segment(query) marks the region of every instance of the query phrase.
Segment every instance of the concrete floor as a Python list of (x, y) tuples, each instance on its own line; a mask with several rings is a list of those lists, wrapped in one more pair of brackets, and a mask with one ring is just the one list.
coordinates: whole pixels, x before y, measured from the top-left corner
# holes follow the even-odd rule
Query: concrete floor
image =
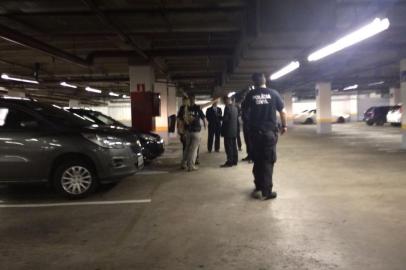
[[(400, 138), (399, 129), (388, 127), (367, 127), (361, 124), (335, 125), (333, 136), (316, 136), (314, 126), (298, 126), (280, 140), (278, 161), (275, 175), (278, 200), (264, 202), (256, 201), (248, 197), (252, 188), (251, 165), (242, 163), (237, 167), (229, 169), (217, 168), (224, 160), (224, 153), (210, 155), (202, 149), (200, 172), (186, 173), (178, 170), (179, 145), (170, 145), (165, 156), (157, 161), (142, 174), (127, 179), (113, 189), (104, 189), (85, 201), (99, 202), (119, 200), (152, 199), (152, 203), (79, 206), (59, 206), (39, 208), (0, 208), (0, 269), (177, 269), (226, 269), (259, 270), (282, 269), (335, 269), (406, 270), (406, 152), (399, 151), (396, 146)], [(0, 200), (8, 204), (61, 202), (54, 194), (39, 187), (0, 187)]]

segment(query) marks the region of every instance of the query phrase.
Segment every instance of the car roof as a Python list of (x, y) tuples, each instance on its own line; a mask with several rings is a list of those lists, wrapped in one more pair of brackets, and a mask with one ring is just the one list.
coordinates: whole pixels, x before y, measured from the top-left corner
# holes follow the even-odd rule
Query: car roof
[(23, 106), (29, 106), (29, 104), (36, 103), (38, 103), (38, 101), (36, 100), (26, 98), (8, 97), (0, 97), (0, 102), (9, 104), (13, 104)]

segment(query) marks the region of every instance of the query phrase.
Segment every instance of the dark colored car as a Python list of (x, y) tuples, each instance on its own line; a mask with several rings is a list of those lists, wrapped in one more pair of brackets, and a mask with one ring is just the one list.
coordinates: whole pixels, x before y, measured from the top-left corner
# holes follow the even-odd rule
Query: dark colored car
[(50, 182), (61, 193), (72, 198), (84, 197), (92, 192), (98, 184), (113, 183), (125, 177), (132, 175), (144, 166), (140, 143), (134, 135), (128, 132), (121, 132), (96, 125), (55, 105), (50, 105), (27, 99), (0, 98), (0, 183), (21, 183)]
[(373, 106), (375, 107), (371, 107), (364, 113), (364, 117), (363, 121), (365, 121), (367, 125), (371, 126), (375, 124), (379, 126), (384, 125), (387, 121), (387, 115), (389, 111), (391, 108), (391, 106)]
[(161, 155), (164, 151), (164, 144), (163, 140), (159, 135), (152, 133), (143, 133), (136, 130), (127, 126), (120, 122), (100, 112), (86, 109), (82, 109), (70, 108), (70, 111), (79, 115), (99, 125), (109, 126), (113, 128), (127, 130), (132, 132), (138, 136), (141, 142), (143, 149), (143, 155), (147, 160), (151, 160), (156, 158)]

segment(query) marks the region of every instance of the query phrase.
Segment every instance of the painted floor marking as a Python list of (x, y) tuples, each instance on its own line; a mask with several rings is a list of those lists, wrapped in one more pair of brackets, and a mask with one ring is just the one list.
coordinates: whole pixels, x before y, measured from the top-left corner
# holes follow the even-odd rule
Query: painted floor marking
[(0, 204), (0, 208), (41, 208), (48, 207), (81, 206), (102, 205), (111, 205), (132, 204), (141, 204), (150, 203), (153, 201), (150, 199), (142, 199), (140, 200), (130, 200), (108, 201), (103, 201), (81, 202), (77, 202), (55, 203), (49, 203), (27, 204), (5, 204), (3, 203), (5, 202), (1, 201), (0, 202), (4, 204)]
[(136, 175), (153, 175), (166, 174), (170, 172), (166, 171), (156, 171), (150, 170), (152, 171), (142, 171), (137, 173)]

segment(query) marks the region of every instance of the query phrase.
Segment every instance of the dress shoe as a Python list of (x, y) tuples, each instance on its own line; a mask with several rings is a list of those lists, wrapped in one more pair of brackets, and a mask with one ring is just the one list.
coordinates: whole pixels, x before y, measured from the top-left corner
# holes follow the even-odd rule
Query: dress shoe
[(234, 166), (233, 165), (229, 163), (226, 163), (220, 166), (222, 168), (226, 168)]

